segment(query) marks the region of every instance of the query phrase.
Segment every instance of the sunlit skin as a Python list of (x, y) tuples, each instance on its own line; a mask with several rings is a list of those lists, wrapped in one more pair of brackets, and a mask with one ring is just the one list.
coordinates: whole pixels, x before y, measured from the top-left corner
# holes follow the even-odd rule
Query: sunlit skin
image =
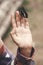
[(16, 12), (15, 16), (17, 21), (21, 21), (22, 17), (22, 16), (19, 15), (19, 11), (16, 11)]
[(21, 48), (21, 52), (24, 56), (29, 57), (30, 55), (31, 49), (33, 45), (32, 41), (33, 43), (32, 38), (31, 32), (29, 27), (28, 18), (21, 17), (18, 10), (17, 12), (16, 10), (16, 21), (14, 18), (14, 14), (11, 15), (11, 20), (12, 26), (13, 28), (11, 32), (11, 36), (14, 42), (17, 46)]
[(3, 54), (5, 50), (4, 44), (3, 43), (1, 39), (0, 41), (0, 55), (4, 55)]

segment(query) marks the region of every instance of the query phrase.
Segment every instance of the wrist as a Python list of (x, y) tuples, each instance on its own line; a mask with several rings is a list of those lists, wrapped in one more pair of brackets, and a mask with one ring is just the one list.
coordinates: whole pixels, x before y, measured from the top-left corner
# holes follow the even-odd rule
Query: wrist
[(22, 54), (20, 48), (18, 48), (17, 55), (18, 58), (22, 58), (21, 57), (28, 60), (28, 59), (32, 59), (32, 57), (28, 57)]
[(21, 55), (22, 55), (28, 58), (32, 58), (33, 54), (34, 56), (35, 49), (32, 47), (25, 48), (21, 48), (19, 47), (18, 49)]

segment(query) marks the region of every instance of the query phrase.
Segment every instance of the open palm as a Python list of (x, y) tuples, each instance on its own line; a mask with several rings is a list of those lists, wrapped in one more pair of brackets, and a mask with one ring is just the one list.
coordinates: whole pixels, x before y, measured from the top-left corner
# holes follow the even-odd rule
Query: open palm
[(14, 20), (14, 17), (12, 15), (12, 22), (13, 30), (11, 31), (11, 35), (14, 42), (20, 47), (27, 47), (32, 46), (32, 37), (29, 27), (28, 21), (24, 18), (20, 21), (18, 19), (16, 23)]

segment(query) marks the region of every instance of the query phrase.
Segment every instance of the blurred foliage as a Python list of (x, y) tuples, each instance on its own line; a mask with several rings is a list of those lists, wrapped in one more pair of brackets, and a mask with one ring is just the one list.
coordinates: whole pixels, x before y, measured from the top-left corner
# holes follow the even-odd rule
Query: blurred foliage
[(30, 3), (29, 0), (24, 0), (23, 2), (23, 6), (24, 4), (25, 6)]
[(24, 0), (22, 5), (26, 10), (28, 12), (32, 12), (33, 9), (28, 5), (30, 5), (30, 1), (28, 0)]
[(32, 12), (33, 9), (31, 7), (27, 8), (28, 7), (24, 8), (29, 12)]
[(3, 40), (8, 37), (9, 34), (10, 36), (10, 32), (12, 28), (11, 25), (10, 25), (8, 29), (2, 38)]

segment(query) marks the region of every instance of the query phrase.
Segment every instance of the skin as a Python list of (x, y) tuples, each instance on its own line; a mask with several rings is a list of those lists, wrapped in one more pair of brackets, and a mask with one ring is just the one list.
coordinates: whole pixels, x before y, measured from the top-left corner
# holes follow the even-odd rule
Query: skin
[[(11, 34), (12, 39), (17, 46), (21, 48), (21, 54), (25, 55), (24, 56), (29, 58), (31, 51), (32, 45), (33, 47), (32, 38), (31, 31), (30, 30), (28, 20), (27, 18), (24, 18), (20, 16), (19, 11), (16, 11), (16, 21), (14, 18), (14, 14), (11, 15), (11, 20), (12, 26), (12, 30), (10, 34)], [(0, 55), (4, 55), (3, 54), (5, 50), (4, 44), (2, 40), (0, 38)]]
[(5, 50), (5, 48), (2, 40), (0, 38), (0, 55), (4, 55), (3, 54)]
[[(31, 50), (33, 46), (33, 45), (32, 41), (33, 43), (32, 38), (31, 32), (29, 26), (28, 19), (20, 16), (19, 11), (16, 11), (16, 19), (14, 19), (14, 14), (11, 15), (11, 18), (12, 30), (10, 34), (11, 34), (12, 39), (17, 46), (21, 48), (21, 54), (25, 56), (26, 57), (28, 58), (26, 59), (30, 59), (30, 56)], [(6, 47), (5, 49), (4, 44), (2, 40), (0, 38), (0, 55), (3, 55), (6, 50)], [(17, 61), (17, 65), (22, 65), (22, 63), (18, 62)], [(32, 59), (33, 59), (33, 55), (31, 58)]]
[(10, 34), (11, 34), (12, 39), (17, 46), (21, 48), (21, 54), (22, 54), (27, 57), (29, 57), (31, 52), (31, 49), (33, 45), (32, 41), (33, 43), (32, 39), (32, 35), (29, 27), (28, 18), (21, 17), (18, 10), (17, 12), (16, 10), (16, 20), (14, 20), (14, 14), (11, 15), (11, 20), (12, 26), (12, 30)]

